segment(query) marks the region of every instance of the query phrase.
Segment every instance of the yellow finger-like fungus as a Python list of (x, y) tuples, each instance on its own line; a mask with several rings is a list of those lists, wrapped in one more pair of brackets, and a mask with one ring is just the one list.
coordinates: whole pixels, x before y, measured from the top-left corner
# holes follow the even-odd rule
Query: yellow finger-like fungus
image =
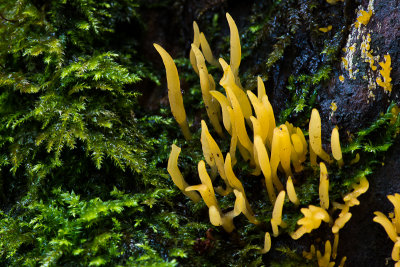
[[(256, 136), (260, 136), (262, 131), (261, 128), (260, 122), (255, 117), (251, 116), (250, 119), (253, 125), (253, 134), (254, 134), (253, 138), (254, 140)], [(260, 166), (258, 158), (258, 155), (255, 150), (256, 148), (254, 143), (253, 146), (254, 156), (253, 156), (255, 163), (255, 168), (251, 173), (252, 175), (259, 176), (261, 172)]]
[(329, 208), (329, 182), (327, 169), (324, 163), (322, 162), (320, 162), (320, 179), (319, 192), (320, 202), (320, 206), (326, 210)]
[(302, 226), (295, 231), (295, 232), (290, 234), (292, 238), (292, 239), (296, 240), (303, 236), (306, 233), (310, 233), (313, 229), (317, 229), (320, 225), (322, 220), (323, 221), (328, 222), (330, 221), (330, 217), (326, 210), (322, 209), (322, 208), (311, 205), (309, 205), (309, 208), (302, 208), (301, 211), (305, 217), (301, 219), (296, 223)]
[(323, 257), (318, 249), (317, 254), (318, 266), (322, 267), (326, 267), (330, 266), (331, 249), (331, 245), (329, 240), (328, 239), (325, 243), (325, 248), (324, 255)]
[(383, 79), (383, 82), (382, 80), (379, 76), (376, 80), (377, 84), (384, 88), (385, 91), (387, 91), (391, 92), (392, 88), (391, 80), (390, 74), (392, 69), (391, 66), (391, 58), (389, 54), (384, 56), (385, 62), (380, 62), (379, 64), (382, 68), (382, 70), (380, 70), (380, 73)]
[[(245, 92), (239, 87), (235, 81), (235, 77), (231, 68), (231, 66), (227, 66), (224, 70), (224, 74), (221, 80), (220, 79), (220, 84), (225, 90), (228, 96), (228, 88), (232, 91), (234, 95), (237, 99), (242, 111), (244, 117), (250, 125), (249, 117), (252, 116), (252, 110), (250, 102)], [(233, 106), (232, 100), (228, 97)]]
[[(194, 35), (193, 42), (192, 44), (199, 48), (200, 46), (200, 37), (199, 28), (196, 22), (194, 21), (193, 20), (193, 25)], [(198, 74), (199, 74), (197, 66), (196, 58), (194, 52), (192, 48), (191, 48), (190, 52), (190, 56), (189, 56), (191, 64), (193, 68), (197, 75)]]
[(345, 224), (349, 221), (352, 216), (352, 215), (347, 209), (347, 212), (342, 212), (340, 213), (338, 218), (336, 219), (332, 228), (332, 233), (336, 234), (340, 231), (339, 230), (343, 228)]
[(270, 158), (271, 174), (272, 180), (274, 184), (278, 191), (282, 191), (283, 190), (283, 186), (279, 179), (277, 175), (277, 170), (280, 160), (280, 152), (279, 132), (279, 128), (275, 128), (274, 131), (271, 148), (271, 160)]
[(289, 177), (287, 181), (286, 188), (288, 195), (290, 201), (297, 206), (300, 204), (300, 203), (297, 197), (293, 183), (292, 179), (289, 175)]
[(331, 136), (331, 147), (333, 156), (338, 162), (339, 167), (342, 167), (344, 163), (343, 164), (342, 154), (339, 137), (339, 133), (337, 127), (333, 128)]
[(265, 182), (267, 189), (268, 195), (271, 202), (271, 203), (275, 203), (276, 197), (276, 196), (271, 176), (271, 168), (267, 151), (264, 145), (260, 136), (256, 136), (254, 139), (255, 149), (255, 153), (257, 153), (257, 157), (259, 161), (259, 164), (265, 178)]
[(261, 77), (259, 75), (257, 78), (257, 83), (258, 95), (257, 95), (260, 102), (262, 102), (262, 98), (266, 95), (266, 92), (264, 82), (263, 82)]
[(293, 176), (291, 169), (291, 151), (292, 145), (291, 143), (289, 131), (286, 125), (283, 124), (278, 127), (277, 135), (278, 133), (279, 150), (279, 154), (280, 162), (284, 170), (287, 177), (289, 176)]
[(358, 25), (357, 23), (356, 26), (357, 28), (362, 24), (366, 26), (368, 23), (372, 15), (372, 10), (364, 11), (366, 10), (360, 10), (359, 16), (357, 18)]
[(180, 88), (180, 84), (178, 72), (175, 64), (171, 56), (159, 45), (154, 43), (153, 45), (158, 52), (162, 58), (166, 71), (168, 90), (168, 96), (172, 113), (174, 117), (178, 123), (186, 140), (191, 140), (191, 135), (186, 117), (186, 113), (184, 108), (182, 94)]
[(229, 212), (226, 214), (222, 214), (220, 209), (219, 208), (215, 206), (211, 206), (210, 208), (209, 206), (209, 212), (210, 222), (215, 226), (222, 226), (226, 232), (231, 233), (234, 229), (233, 220), (234, 216), (233, 212)]
[(186, 192), (185, 189), (189, 186), (185, 180), (184, 179), (178, 167), (177, 162), (179, 155), (182, 149), (174, 144), (172, 144), (171, 148), (172, 146), (171, 152), (169, 157), (167, 170), (176, 186), (188, 197), (193, 201), (197, 203), (201, 200), (200, 196), (195, 192)]
[(236, 216), (240, 214), (241, 213), (243, 213), (250, 222), (254, 224), (258, 224), (259, 223), (255, 217), (246, 198), (244, 194), (244, 190), (243, 192), (241, 192), (238, 190), (234, 189), (233, 191), (236, 197), (234, 209), (234, 215)]
[(267, 111), (267, 115), (269, 119), (269, 125), (268, 136), (268, 140), (267, 144), (270, 149), (272, 145), (273, 131), (276, 126), (275, 119), (272, 106), (269, 101), (267, 95), (266, 95), (262, 97), (262, 101)]
[(303, 149), (304, 149), (302, 141), (298, 134), (295, 133), (291, 135), (291, 142), (292, 140), (293, 147), (295, 151), (298, 155), (299, 157), (303, 155)]
[(330, 31), (331, 29), (332, 31), (332, 25), (328, 25), (330, 26), (319, 28), (318, 30), (325, 33)]
[(234, 190), (233, 190), (236, 196), (237, 200), (243, 198), (243, 202), (245, 206), (240, 209), (241, 211), (251, 223), (257, 224), (258, 222), (255, 217), (253, 212), (247, 199), (245, 193), (242, 183), (240, 181), (235, 175), (232, 168), (231, 162), (231, 158), (230, 153), (227, 153), (224, 166), (226, 175), (227, 175), (227, 179), (229, 184)]
[(321, 132), (321, 119), (319, 113), (317, 109), (313, 109), (312, 112), (309, 124), (309, 131), (310, 145), (313, 150), (320, 158), (329, 163), (332, 163), (332, 160), (328, 154), (322, 149)]
[(219, 103), (221, 107), (223, 119), (223, 123), (225, 128), (229, 133), (231, 135), (232, 135), (231, 122), (230, 116), (228, 111), (227, 108), (230, 107), (229, 101), (228, 100), (221, 92), (217, 91), (210, 91), (210, 93)]
[(230, 65), (235, 76), (236, 78), (238, 75), (238, 70), (240, 65), (241, 59), (241, 48), (239, 34), (237, 27), (235, 22), (229, 14), (230, 13), (226, 13), (226, 17), (229, 25), (230, 31)]
[(212, 206), (218, 207), (218, 204), (215, 195), (214, 188), (213, 188), (211, 180), (208, 174), (205, 165), (205, 163), (202, 159), (198, 164), (198, 171), (200, 179), (202, 183), (202, 184), (195, 186), (190, 186), (185, 189), (186, 191), (187, 192), (195, 190), (199, 192), (201, 195), (205, 203), (209, 208)]
[(202, 132), (204, 132), (208, 145), (209, 148), (213, 158), (214, 158), (219, 173), (222, 179), (226, 181), (226, 177), (224, 169), (224, 161), (222, 153), (220, 149), (215, 141), (209, 132), (206, 124), (204, 120), (202, 120), (201, 123), (202, 128)]
[(358, 163), (360, 159), (360, 157), (359, 153), (357, 153), (354, 159), (350, 161), (350, 165), (352, 165)]
[(344, 267), (345, 261), (346, 263), (347, 257), (345, 256), (343, 257), (342, 257), (341, 261), (338, 267)]
[(215, 57), (214, 57), (209, 44), (203, 32), (200, 33), (200, 38), (201, 50), (203, 51), (205, 59), (206, 59), (208, 63), (217, 67), (219, 67), (220, 66), (218, 62)]
[(222, 220), (221, 215), (219, 211), (216, 206), (212, 206), (210, 207), (209, 208), (209, 216), (211, 224), (215, 226), (221, 226), (222, 224)]
[(240, 142), (245, 148), (249, 151), (250, 155), (253, 155), (253, 145), (247, 133), (244, 121), (244, 118), (241, 107), (238, 100), (234, 94), (230, 87), (226, 87), (228, 97), (230, 100), (232, 104), (234, 116), (233, 119), (231, 116), (231, 122), (232, 120), (236, 121), (234, 123), (237, 135)]
[(378, 223), (381, 224), (384, 228), (389, 237), (393, 242), (397, 242), (397, 234), (394, 226), (386, 216), (382, 213), (378, 211), (377, 211), (373, 213), (376, 215), (373, 219), (373, 221)]
[[(238, 139), (235, 126), (234, 123), (236, 122), (232, 121), (231, 122), (232, 129), (231, 133), (230, 152), (229, 152), (232, 158), (232, 165), (234, 166), (236, 163), (237, 162), (236, 158), (235, 154), (236, 156), (237, 139)], [(234, 113), (232, 108), (231, 107), (227, 107), (227, 108), (230, 118), (232, 118), (234, 117)]]
[(334, 240), (332, 254), (332, 259), (336, 259), (337, 255), (337, 251), (339, 240), (339, 233), (335, 233), (337, 234), (334, 234)]
[(212, 99), (212, 95), (210, 93), (210, 80), (208, 72), (206, 67), (204, 58), (200, 50), (196, 46), (192, 45), (192, 50), (194, 51), (196, 58), (200, 79), (201, 91), (207, 114), (213, 127), (219, 136), (223, 137), (222, 127), (220, 125), (218, 116), (219, 110), (218, 103)]
[(312, 260), (314, 256), (315, 254), (316, 256), (316, 250), (314, 245), (311, 245), (310, 247), (310, 251), (311, 252), (303, 251), (302, 255), (303, 253), (303, 257), (309, 260)]
[(308, 151), (308, 144), (301, 129), (298, 127), (296, 127), (296, 133), (299, 137), (303, 145), (303, 151), (302, 155), (299, 155), (299, 158), (301, 162), (304, 162), (306, 160), (306, 156)]
[(397, 241), (394, 245), (391, 256), (394, 261), (400, 261), (400, 241)]
[(261, 251), (260, 249), (260, 253), (264, 254), (270, 251), (271, 247), (271, 237), (269, 233), (270, 232), (266, 232), (264, 240), (264, 247)]
[(360, 180), (359, 184), (354, 184), (353, 187), (353, 191), (344, 196), (343, 199), (349, 206), (359, 205), (359, 201), (357, 199), (360, 195), (365, 193), (368, 189), (369, 187), (369, 183), (365, 176), (360, 179)]
[(266, 144), (266, 141), (268, 136), (269, 128), (269, 120), (266, 107), (263, 104), (252, 92), (248, 90), (247, 93), (248, 96), (255, 111), (256, 115), (261, 127), (260, 137), (262, 138), (264, 144)]
[(393, 204), (394, 208), (394, 215), (395, 213), (394, 219), (394, 223), (396, 230), (397, 233), (400, 233), (400, 194), (396, 193), (396, 194), (387, 196), (390, 202)]
[(271, 224), (273, 230), (273, 234), (275, 237), (279, 235), (278, 225), (282, 225), (283, 221), (282, 220), (282, 213), (285, 197), (285, 191), (281, 191), (278, 195), (276, 200), (275, 203), (272, 215)]
[(216, 164), (215, 159), (210, 148), (206, 135), (206, 128), (208, 129), (206, 124), (205, 124), (201, 131), (201, 137), (200, 139), (202, 146), (203, 153), (205, 160), (207, 163), (212, 169), (212, 178), (214, 179), (218, 171)]

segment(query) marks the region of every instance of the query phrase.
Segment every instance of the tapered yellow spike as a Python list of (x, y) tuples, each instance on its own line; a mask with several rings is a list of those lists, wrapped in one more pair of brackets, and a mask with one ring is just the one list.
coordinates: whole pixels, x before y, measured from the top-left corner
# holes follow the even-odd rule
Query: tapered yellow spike
[(191, 140), (191, 135), (186, 117), (185, 107), (184, 109), (182, 94), (180, 88), (180, 84), (178, 72), (175, 64), (171, 56), (159, 45), (154, 43), (154, 46), (162, 58), (166, 71), (168, 90), (168, 95), (172, 114), (180, 126), (184, 136), (186, 140)]
[(239, 34), (236, 24), (232, 17), (227, 12), (226, 14), (226, 18), (227, 18), (230, 30), (230, 65), (235, 76), (235, 77), (238, 76), (238, 70), (240, 65), (241, 59), (241, 48)]

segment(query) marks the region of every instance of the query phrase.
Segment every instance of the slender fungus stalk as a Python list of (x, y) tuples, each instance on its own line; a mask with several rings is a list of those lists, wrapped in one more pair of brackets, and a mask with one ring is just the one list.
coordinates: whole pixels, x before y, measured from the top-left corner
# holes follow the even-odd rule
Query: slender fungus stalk
[(229, 113), (227, 109), (229, 106), (230, 108), (230, 104), (228, 100), (221, 92), (217, 91), (210, 91), (210, 93), (219, 103), (221, 107), (223, 120), (223, 125), (230, 135), (232, 135), (231, 121)]
[(280, 156), (279, 149), (280, 151), (279, 134), (279, 129), (275, 127), (272, 141), (271, 154), (271, 158), (270, 162), (271, 168), (271, 174), (272, 180), (274, 184), (278, 191), (282, 191), (283, 190), (283, 186), (279, 179), (277, 175), (277, 170), (280, 160)]
[(221, 127), (218, 116), (219, 110), (218, 103), (212, 99), (212, 95), (210, 93), (211, 86), (210, 81), (209, 75), (206, 67), (204, 58), (200, 50), (196, 46), (192, 45), (192, 49), (196, 57), (197, 64), (200, 78), (200, 82), (202, 94), (207, 114), (213, 127), (219, 136), (223, 137), (222, 127)]
[(168, 88), (168, 95), (172, 114), (178, 123), (186, 140), (191, 140), (191, 135), (186, 117), (186, 113), (184, 108), (182, 94), (180, 89), (180, 85), (178, 73), (176, 66), (171, 56), (159, 45), (154, 43), (153, 45), (158, 52), (162, 58), (166, 71), (167, 82)]
[(286, 125), (283, 124), (278, 127), (278, 132), (277, 130), (278, 135), (279, 149), (279, 154), (280, 162), (284, 170), (287, 177), (289, 176), (293, 176), (291, 169), (291, 152), (292, 144), (291, 144), (289, 131)]
[(397, 242), (397, 234), (395, 228), (389, 219), (382, 213), (378, 211), (377, 211), (373, 213), (376, 215), (373, 219), (373, 221), (378, 223), (381, 224), (384, 228), (389, 237), (393, 242)]
[[(237, 162), (236, 157), (236, 151), (237, 143), (238, 139), (234, 121), (231, 121), (232, 128), (231, 137), (230, 148), (230, 152), (229, 152), (232, 158), (232, 165), (234, 166), (236, 163)], [(230, 117), (232, 118), (234, 117), (234, 113), (232, 108), (231, 107), (227, 107), (227, 111), (228, 111)]]
[(271, 224), (273, 230), (273, 234), (276, 238), (279, 234), (278, 226), (285, 226), (285, 225), (282, 220), (282, 211), (284, 203), (285, 197), (285, 191), (281, 191), (278, 196), (275, 203), (272, 215)]
[(332, 130), (331, 139), (331, 147), (333, 156), (338, 162), (339, 167), (342, 167), (344, 163), (342, 158), (342, 154), (339, 137), (339, 133), (337, 127), (336, 127)]
[[(260, 136), (261, 132), (262, 132), (260, 123), (255, 117), (251, 116), (250, 118), (252, 122), (253, 126), (253, 131), (254, 137), (253, 136), (254, 140), (257, 135)], [(251, 174), (257, 176), (259, 176), (261, 172), (260, 166), (258, 158), (258, 154), (256, 153), (256, 149), (255, 144), (253, 144), (254, 150), (254, 159), (256, 167), (252, 172)]]
[(337, 254), (337, 250), (339, 241), (339, 233), (336, 233), (334, 236), (333, 250), (332, 253), (332, 259), (336, 259)]
[(396, 194), (387, 196), (390, 202), (393, 204), (394, 208), (395, 217), (394, 218), (394, 223), (396, 230), (397, 233), (400, 233), (400, 194), (396, 193)]
[(288, 195), (290, 201), (297, 206), (300, 204), (300, 203), (297, 197), (293, 183), (292, 179), (289, 175), (286, 186)]
[(260, 100), (252, 92), (248, 90), (247, 93), (248, 96), (254, 109), (261, 128), (260, 137), (262, 137), (263, 142), (265, 145), (267, 140), (269, 129), (269, 120), (267, 110), (266, 108)]
[(261, 103), (262, 101), (262, 99), (266, 94), (265, 86), (263, 82), (261, 77), (259, 75), (257, 78), (258, 97), (258, 99)]
[(262, 102), (265, 107), (266, 107), (267, 111), (267, 115), (269, 119), (268, 139), (267, 145), (270, 149), (272, 145), (273, 133), (276, 126), (275, 119), (272, 106), (269, 101), (267, 95), (264, 95), (262, 98)]
[(171, 147), (172, 147), (170, 155), (168, 162), (168, 165), (167, 170), (176, 186), (188, 197), (193, 201), (197, 203), (201, 200), (200, 196), (195, 192), (186, 192), (185, 189), (189, 186), (185, 180), (184, 179), (178, 167), (177, 162), (179, 155), (182, 149), (174, 144), (173, 143)]
[(216, 58), (214, 57), (209, 44), (203, 32), (201, 32), (200, 35), (200, 39), (201, 49), (203, 52), (204, 56), (208, 63), (214, 66), (219, 67), (220, 67), (218, 60), (214, 59)]
[(271, 237), (269, 233), (270, 232), (266, 232), (264, 240), (264, 248), (261, 250), (260, 251), (261, 254), (264, 254), (270, 251), (271, 247)]
[(232, 18), (229, 13), (226, 13), (226, 17), (229, 25), (230, 31), (230, 65), (234, 74), (235, 77), (239, 76), (238, 75), (238, 70), (240, 65), (241, 59), (241, 48), (239, 34), (235, 21)]
[(324, 163), (322, 162), (320, 162), (320, 179), (319, 192), (320, 202), (320, 206), (326, 210), (329, 208), (329, 182), (327, 169)]
[[(200, 48), (200, 37), (199, 28), (196, 22), (194, 21), (193, 20), (193, 25), (194, 35), (193, 42), (192, 44), (196, 46), (198, 48)], [(190, 54), (190, 61), (193, 68), (197, 75), (200, 72), (198, 71), (196, 59), (193, 49), (191, 47)]]
[(329, 163), (332, 163), (332, 160), (328, 154), (322, 149), (321, 132), (321, 119), (319, 113), (317, 109), (313, 109), (312, 112), (309, 124), (309, 131), (310, 145), (312, 149), (315, 153), (317, 155), (323, 160)]
[(255, 153), (257, 153), (257, 155), (259, 162), (260, 167), (264, 175), (265, 179), (265, 183), (266, 185), (269, 198), (272, 204), (274, 204), (276, 199), (276, 196), (271, 176), (271, 168), (267, 151), (264, 145), (260, 136), (255, 136), (254, 140), (255, 148)]

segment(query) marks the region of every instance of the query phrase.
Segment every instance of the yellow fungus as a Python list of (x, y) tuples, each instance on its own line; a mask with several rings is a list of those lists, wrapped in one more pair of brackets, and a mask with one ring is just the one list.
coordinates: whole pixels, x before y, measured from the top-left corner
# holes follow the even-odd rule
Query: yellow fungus
[(225, 174), (224, 167), (224, 161), (222, 153), (220, 149), (215, 141), (209, 132), (206, 124), (204, 120), (202, 120), (201, 123), (202, 129), (202, 133), (204, 133), (204, 135), (208, 144), (209, 149), (212, 156), (215, 161), (218, 171), (221, 177), (225, 182), (227, 178)]
[(219, 208), (215, 206), (211, 206), (210, 208), (209, 206), (209, 212), (210, 222), (215, 226), (222, 226), (226, 232), (230, 233), (234, 230), (233, 219), (235, 216), (233, 211), (229, 212), (226, 214), (222, 214)]
[(230, 13), (226, 13), (226, 18), (227, 18), (230, 30), (230, 65), (232, 69), (234, 76), (237, 77), (238, 75), (238, 70), (240, 65), (241, 59), (241, 48), (239, 34), (237, 27), (235, 22), (229, 14)]
[(279, 235), (278, 225), (279, 226), (285, 225), (282, 220), (282, 211), (284, 203), (285, 197), (285, 191), (281, 191), (278, 195), (276, 200), (275, 203), (272, 215), (271, 224), (273, 230), (273, 234), (275, 237)]
[[(237, 160), (235, 154), (236, 156), (237, 139), (238, 139), (236, 131), (234, 119), (232, 122), (231, 120), (232, 130), (231, 135), (230, 150), (230, 154), (232, 158), (232, 165), (235, 165)], [(228, 113), (229, 113), (229, 117), (232, 118), (234, 117), (233, 109), (231, 107), (227, 107)], [(240, 149), (240, 146), (239, 147)]]
[(332, 25), (328, 25), (330, 26), (319, 28), (318, 30), (325, 33), (331, 31), (332, 29)]
[[(224, 75), (222, 79), (220, 80), (220, 84), (225, 90), (228, 96), (228, 89), (229, 90), (231, 90), (237, 99), (243, 114), (244, 118), (247, 120), (248, 124), (251, 124), (249, 117), (252, 116), (252, 110), (250, 102), (245, 92), (236, 84), (234, 75), (230, 66), (228, 66), (224, 71)], [(228, 98), (233, 106), (232, 101), (229, 97)]]
[(400, 241), (396, 241), (398, 242), (395, 242), (392, 252), (391, 256), (394, 261), (400, 261)]
[(265, 86), (263, 81), (261, 77), (259, 75), (257, 78), (257, 87), (258, 93), (257, 95), (260, 102), (262, 102), (262, 99), (266, 94)]
[[(254, 134), (253, 138), (254, 140), (256, 136), (261, 136), (262, 131), (260, 122), (255, 117), (251, 116), (250, 119), (252, 121), (253, 127), (253, 134)], [(254, 170), (251, 173), (252, 175), (259, 176), (261, 172), (260, 166), (258, 158), (258, 154), (256, 152), (255, 144), (253, 144), (253, 148), (255, 165), (256, 166)]]
[(264, 105), (252, 92), (248, 90), (247, 93), (248, 96), (255, 111), (258, 120), (260, 124), (261, 130), (260, 134), (259, 134), (262, 139), (265, 145), (268, 137), (269, 128), (269, 124), (270, 118), (269, 120), (267, 109)]
[(296, 240), (298, 239), (306, 233), (310, 233), (313, 229), (317, 229), (320, 225), (322, 220), (323, 221), (328, 222), (330, 221), (330, 217), (326, 210), (322, 209), (322, 208), (311, 205), (309, 205), (309, 208), (302, 208), (301, 211), (302, 212), (304, 216), (302, 219), (298, 220), (297, 224), (301, 225), (302, 226), (295, 231), (295, 232), (290, 234), (292, 238), (292, 239)]
[(340, 213), (338, 218), (336, 219), (332, 228), (332, 233), (336, 234), (340, 231), (339, 230), (343, 228), (345, 224), (349, 221), (352, 216), (352, 215), (347, 209), (347, 212), (342, 212)]
[(394, 226), (388, 218), (382, 213), (378, 211), (376, 211), (375, 213), (374, 211), (375, 217), (374, 216), (373, 221), (378, 223), (382, 225), (384, 228), (390, 239), (394, 242), (398, 241), (397, 240), (397, 234)]
[(200, 50), (196, 46), (192, 45), (192, 48), (195, 54), (199, 73), (200, 78), (200, 82), (202, 94), (207, 114), (213, 127), (218, 134), (223, 137), (222, 127), (219, 122), (218, 114), (219, 112), (218, 103), (212, 99), (212, 95), (210, 93), (211, 86), (210, 82), (210, 78), (206, 67), (204, 58)]
[(357, 18), (358, 25), (359, 27), (361, 23), (362, 24), (366, 26), (368, 23), (372, 15), (372, 10), (364, 11), (366, 10), (361, 10), (360, 9), (359, 14)]
[(394, 208), (394, 215), (395, 213), (394, 219), (394, 223), (396, 230), (397, 233), (400, 233), (400, 194), (396, 193), (393, 195), (389, 195), (387, 196), (390, 202), (393, 204)]
[(326, 0), (327, 3), (328, 1), (328, 3), (333, 5), (340, 1), (342, 2), (345, 0)]
[(277, 170), (280, 160), (280, 148), (279, 137), (278, 137), (280, 129), (275, 127), (272, 141), (271, 154), (270, 164), (271, 166), (271, 174), (272, 180), (275, 186), (278, 190), (279, 191), (283, 190), (283, 186), (279, 179), (277, 175)]
[(259, 223), (255, 217), (246, 198), (244, 194), (244, 190), (243, 192), (241, 192), (238, 190), (234, 189), (233, 191), (236, 197), (234, 212), (235, 216), (240, 215), (238, 214), (243, 213), (250, 222), (254, 224), (258, 224)]
[(266, 108), (269, 121), (268, 140), (267, 144), (270, 149), (272, 145), (273, 132), (276, 126), (275, 119), (272, 106), (269, 101), (267, 95), (266, 95), (262, 97), (262, 102)]
[(293, 147), (295, 151), (298, 155), (299, 157), (303, 155), (304, 149), (302, 141), (300, 137), (297, 133), (295, 133), (291, 135), (291, 139), (293, 146)]
[(217, 91), (210, 91), (210, 93), (219, 103), (221, 107), (223, 120), (223, 124), (226, 130), (232, 135), (231, 130), (231, 123), (229, 113), (227, 110), (227, 107), (230, 107), (229, 101), (228, 100), (221, 92)]
[(344, 82), (345, 79), (344, 76), (340, 75), (339, 78), (340, 81), (343, 82)]
[(194, 191), (194, 190), (198, 191), (201, 195), (205, 203), (209, 208), (212, 206), (218, 207), (218, 204), (215, 195), (214, 188), (213, 188), (211, 180), (207, 172), (204, 161), (202, 159), (198, 164), (198, 171), (200, 179), (202, 183), (203, 184), (192, 186), (190, 186), (185, 189), (186, 192)]
[(326, 267), (330, 266), (331, 249), (331, 245), (329, 240), (328, 239), (325, 243), (325, 248), (324, 255), (322, 256), (320, 251), (318, 250), (317, 249), (317, 254), (318, 266), (322, 267)]
[(255, 148), (255, 153), (257, 153), (258, 161), (259, 159), (259, 164), (265, 178), (265, 182), (267, 189), (268, 195), (271, 202), (271, 203), (275, 203), (276, 198), (275, 189), (274, 189), (272, 180), (271, 175), (271, 168), (267, 151), (264, 145), (260, 136), (255, 136), (254, 140)]
[(180, 85), (178, 73), (176, 66), (171, 56), (159, 45), (154, 43), (154, 46), (162, 58), (166, 71), (168, 90), (168, 95), (172, 114), (180, 126), (181, 129), (186, 140), (191, 140), (191, 135), (186, 117), (186, 113), (184, 108), (182, 94), (180, 89)]
[(172, 146), (171, 152), (169, 157), (167, 170), (176, 186), (188, 197), (193, 201), (197, 203), (201, 200), (200, 196), (195, 192), (186, 192), (185, 189), (189, 186), (185, 180), (184, 179), (178, 167), (177, 162), (179, 155), (182, 149), (174, 144), (172, 144), (171, 148)]
[(332, 130), (331, 139), (331, 147), (333, 156), (338, 162), (339, 167), (342, 167), (344, 163), (343, 164), (342, 154), (339, 137), (339, 133), (337, 127), (336, 127)]
[(271, 238), (269, 232), (266, 232), (264, 240), (264, 248), (259, 251), (261, 252), (259, 253), (264, 254), (270, 251), (271, 247)]
[(316, 256), (316, 250), (314, 245), (311, 245), (310, 247), (310, 251), (311, 252), (303, 251), (302, 255), (303, 253), (303, 257), (309, 260), (312, 260), (314, 256), (315, 254)]
[(360, 157), (359, 153), (357, 153), (354, 159), (350, 161), (350, 165), (352, 165), (358, 163), (360, 159)]
[(301, 129), (298, 127), (296, 127), (296, 133), (299, 137), (300, 139), (303, 144), (303, 152), (302, 156), (299, 156), (301, 162), (304, 162), (306, 159), (306, 155), (308, 151), (308, 144)]
[(320, 162), (320, 179), (319, 192), (320, 202), (320, 206), (326, 210), (329, 208), (329, 184), (328, 173), (325, 164), (322, 162)]
[[(194, 35), (193, 42), (192, 44), (196, 46), (198, 49), (200, 46), (200, 37), (199, 28), (196, 22), (194, 21), (193, 20), (193, 25)], [(196, 74), (199, 74), (197, 66), (196, 58), (194, 52), (192, 48), (191, 48), (189, 57), (190, 59), (191, 64)]]
[(291, 143), (289, 131), (286, 125), (283, 124), (278, 127), (276, 132), (278, 136), (279, 148), (279, 154), (280, 162), (284, 170), (287, 177), (290, 176), (294, 176), (292, 175), (290, 162), (291, 164), (291, 151), (292, 145)]
[(379, 65), (381, 66), (382, 70), (380, 70), (380, 73), (383, 79), (383, 81), (379, 76), (376, 80), (379, 86), (383, 87), (385, 91), (387, 91), (391, 92), (392, 88), (391, 80), (390, 74), (392, 69), (391, 66), (391, 58), (389, 54), (384, 56), (385, 60), (385, 62), (380, 62)]
[(215, 57), (214, 57), (208, 42), (203, 32), (200, 33), (200, 38), (201, 50), (203, 51), (205, 59), (206, 59), (208, 63), (217, 67), (219, 67), (220, 66), (218, 62)]
[(230, 87), (226, 87), (228, 97), (230, 100), (232, 104), (234, 117), (232, 118), (231, 116), (231, 120), (235, 120), (234, 124), (238, 138), (241, 144), (242, 145), (249, 151), (250, 155), (253, 155), (253, 145), (247, 133), (244, 121), (244, 118), (241, 106), (238, 100)]
[(300, 204), (300, 203), (297, 197), (293, 183), (292, 179), (289, 175), (289, 177), (287, 181), (286, 188), (288, 195), (290, 201), (297, 206)]
[(346, 263), (347, 257), (345, 256), (343, 257), (342, 257), (341, 261), (338, 267), (344, 267), (345, 261)]
[(313, 109), (312, 112), (309, 124), (309, 131), (310, 145), (313, 150), (320, 158), (329, 163), (332, 163), (332, 160), (328, 154), (322, 149), (321, 132), (321, 119), (319, 113), (317, 109)]
[[(251, 223), (257, 224), (258, 222), (254, 216), (254, 214), (246, 197), (244, 189), (242, 184), (239, 180), (235, 175), (232, 168), (231, 161), (231, 157), (229, 153), (227, 153), (224, 166), (226, 175), (227, 175), (227, 179), (229, 184), (234, 190), (233, 190), (238, 200), (238, 198), (243, 198), (245, 208), (241, 208), (241, 212), (248, 218)], [(236, 192), (235, 191), (235, 190), (241, 193), (241, 196)]]
[(337, 250), (339, 241), (339, 233), (335, 233), (337, 234), (334, 234), (334, 240), (332, 252), (332, 259), (336, 259), (337, 254)]

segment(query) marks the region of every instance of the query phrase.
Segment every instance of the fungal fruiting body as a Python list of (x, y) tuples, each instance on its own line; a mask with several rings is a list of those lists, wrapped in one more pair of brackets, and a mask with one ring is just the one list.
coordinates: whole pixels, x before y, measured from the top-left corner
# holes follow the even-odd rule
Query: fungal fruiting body
[(162, 58), (166, 71), (167, 82), (168, 88), (168, 96), (170, 104), (171, 111), (174, 117), (178, 123), (186, 140), (191, 140), (191, 135), (186, 117), (186, 113), (184, 107), (182, 95), (180, 87), (179, 75), (175, 64), (172, 58), (162, 47), (157, 44), (153, 44), (155, 48), (158, 52)]
[(298, 220), (297, 224), (301, 225), (301, 227), (297, 229), (294, 233), (291, 234), (292, 239), (296, 240), (298, 239), (306, 233), (310, 233), (313, 229), (317, 229), (320, 225), (322, 220), (323, 221), (328, 222), (330, 221), (330, 217), (326, 210), (322, 208), (311, 205), (309, 205), (309, 208), (302, 208), (301, 210), (302, 214), (303, 212), (304, 218)]
[(290, 201), (297, 206), (300, 204), (300, 203), (297, 197), (293, 183), (292, 178), (289, 176), (287, 181), (286, 188), (288, 195)]
[(264, 254), (270, 251), (271, 247), (271, 238), (269, 232), (266, 232), (264, 240), (264, 247), (261, 251), (260, 249), (260, 253)]
[(333, 156), (335, 160), (337, 160), (339, 167), (342, 167), (344, 163), (342, 158), (342, 154), (339, 137), (339, 133), (337, 127), (336, 127), (332, 130), (331, 139), (331, 147)]
[[(196, 22), (194, 20), (193, 23), (194, 36), (192, 45), (196, 46), (198, 49), (200, 46), (200, 37), (199, 28)], [(197, 66), (196, 58), (194, 52), (192, 48), (191, 47), (189, 58), (190, 56), (190, 61), (194, 71), (197, 73), (195, 74), (199, 74)]]
[(372, 15), (372, 10), (364, 11), (366, 10), (360, 10), (357, 19), (356, 26), (358, 29), (360, 25), (363, 24), (365, 26), (367, 25)]
[(272, 215), (271, 224), (273, 232), (273, 236), (276, 237), (279, 235), (279, 231), (278, 226), (280, 226), (284, 228), (286, 227), (286, 225), (282, 220), (282, 213), (285, 197), (286, 194), (285, 191), (281, 191), (278, 195), (277, 199), (276, 199)]
[(320, 202), (320, 206), (326, 210), (329, 208), (329, 182), (327, 169), (324, 163), (322, 161), (320, 164), (320, 179), (319, 192)]
[[(389, 54), (384, 56), (385, 60), (385, 62), (380, 62), (379, 65), (381, 66), (382, 70), (379, 71), (382, 77), (379, 77), (376, 80), (379, 86), (383, 87), (385, 91), (389, 91), (390, 92), (392, 91), (392, 87), (390, 74), (392, 69), (391, 66), (391, 58)], [(383, 82), (382, 79), (383, 78)]]
[(309, 129), (310, 147), (316, 155), (317, 155), (323, 160), (331, 164), (332, 160), (328, 154), (324, 151), (322, 147), (321, 132), (321, 119), (319, 113), (317, 109), (313, 109), (312, 112), (309, 124)]
[(177, 162), (181, 150), (182, 149), (174, 144), (172, 144), (171, 148), (171, 152), (169, 157), (167, 170), (176, 186), (188, 197), (193, 201), (197, 203), (201, 200), (200, 196), (195, 192), (186, 192), (185, 189), (189, 186), (185, 180), (184, 179), (181, 172), (180, 171)]

